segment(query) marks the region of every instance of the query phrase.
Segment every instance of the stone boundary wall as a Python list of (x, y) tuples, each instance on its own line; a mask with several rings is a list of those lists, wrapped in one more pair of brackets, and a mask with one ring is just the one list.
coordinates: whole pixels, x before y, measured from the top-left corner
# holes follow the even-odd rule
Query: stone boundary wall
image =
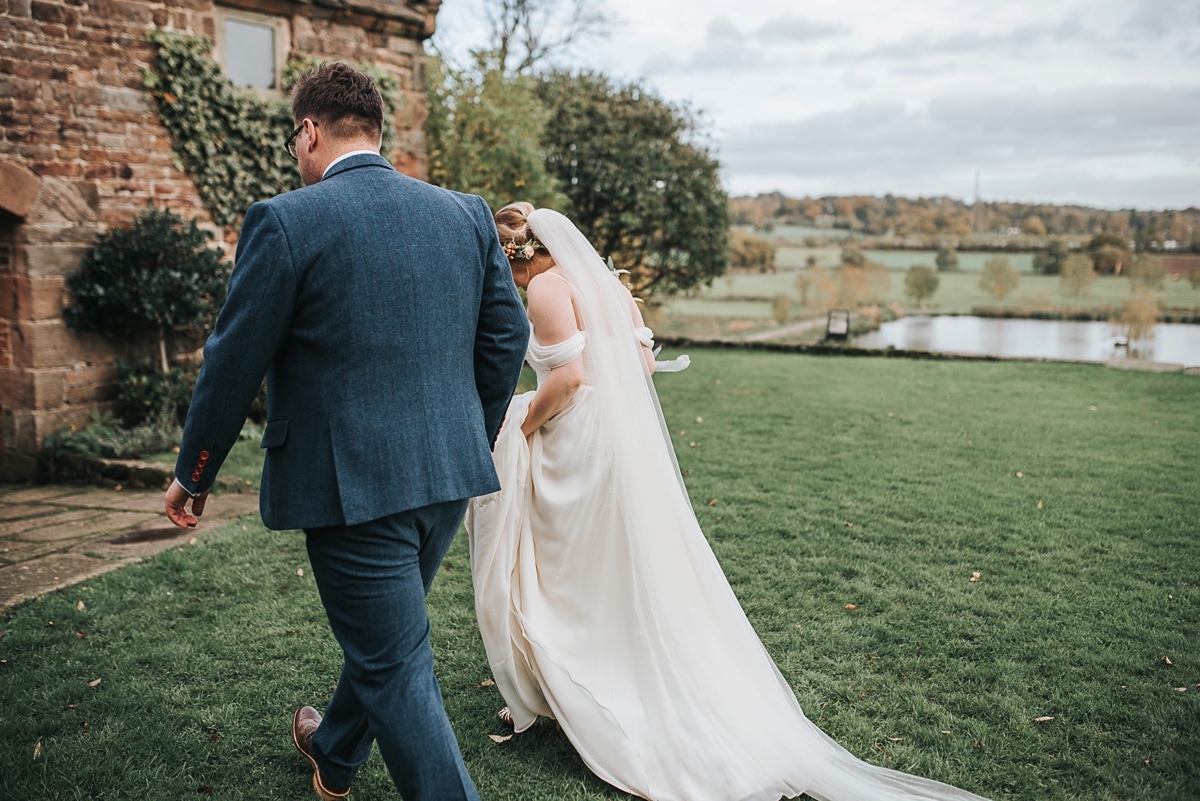
[[(116, 359), (125, 356), (99, 337), (78, 335), (66, 328), (61, 315), (69, 297), (64, 284), (96, 237), (109, 226), (125, 226), (149, 203), (170, 209), (212, 231), (230, 257), (237, 242), (237, 227), (214, 227), (189, 176), (175, 167), (170, 138), (158, 117), (153, 97), (143, 89), (143, 75), (157, 55), (145, 38), (148, 30), (159, 28), (216, 38), (216, 5), (210, 0), (0, 0), (0, 480), (32, 477), (42, 439), (65, 425), (85, 425), (92, 410), (112, 408), (116, 390)], [(396, 116), (397, 146), (391, 157), (397, 168), (420, 179), (426, 175), (423, 40), (432, 35), (440, 0), (229, 0), (221, 5), (285, 17), (293, 54), (374, 63), (396, 75), (403, 97)]]

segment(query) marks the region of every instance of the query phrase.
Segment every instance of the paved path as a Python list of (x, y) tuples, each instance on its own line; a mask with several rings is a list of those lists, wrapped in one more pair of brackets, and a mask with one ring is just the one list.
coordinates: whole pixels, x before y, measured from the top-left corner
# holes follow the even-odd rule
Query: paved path
[(200, 525), (194, 529), (178, 529), (164, 516), (162, 491), (116, 490), (74, 485), (40, 486), (0, 485), (0, 608), (89, 579), (187, 541), (234, 518), (258, 511), (258, 493), (227, 493), (210, 498)]
[(823, 327), (826, 323), (826, 317), (819, 317), (783, 327), (760, 332), (744, 337), (744, 341), (763, 341), (797, 334), (809, 330)]

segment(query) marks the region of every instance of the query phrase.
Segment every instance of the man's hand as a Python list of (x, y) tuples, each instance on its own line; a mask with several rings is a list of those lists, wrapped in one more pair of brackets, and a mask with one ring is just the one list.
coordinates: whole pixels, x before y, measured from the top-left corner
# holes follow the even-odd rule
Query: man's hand
[[(206, 491), (193, 499), (177, 480), (173, 480), (166, 493), (165, 500), (166, 513), (169, 519), (177, 526), (183, 528), (193, 528), (199, 523), (198, 518), (202, 515), (209, 493)], [(186, 507), (188, 500), (192, 500), (191, 514), (189, 514)]]

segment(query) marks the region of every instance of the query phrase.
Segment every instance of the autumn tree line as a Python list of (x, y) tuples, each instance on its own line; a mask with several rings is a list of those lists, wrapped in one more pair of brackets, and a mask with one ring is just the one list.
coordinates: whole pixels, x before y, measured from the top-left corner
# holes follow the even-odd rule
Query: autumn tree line
[(1132, 250), (1164, 250), (1171, 241), (1179, 252), (1200, 252), (1200, 209), (1153, 211), (1096, 209), (1083, 206), (997, 202), (970, 204), (950, 198), (915, 198), (858, 196), (793, 199), (777, 193), (731, 199), (731, 211), (735, 224), (752, 226), (764, 232), (780, 224), (825, 225), (879, 237), (963, 237), (988, 234), (1043, 239), (1056, 236), (1078, 241), (1099, 234), (1112, 234), (1132, 243)]

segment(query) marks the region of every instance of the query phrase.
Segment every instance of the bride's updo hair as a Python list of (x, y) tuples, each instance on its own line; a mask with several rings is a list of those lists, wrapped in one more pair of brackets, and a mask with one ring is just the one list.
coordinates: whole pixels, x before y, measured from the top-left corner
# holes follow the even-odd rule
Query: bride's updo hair
[(494, 218), (501, 243), (506, 244), (511, 242), (519, 246), (523, 245), (535, 238), (526, 218), (536, 209), (530, 202), (518, 202), (509, 204), (495, 213)]

